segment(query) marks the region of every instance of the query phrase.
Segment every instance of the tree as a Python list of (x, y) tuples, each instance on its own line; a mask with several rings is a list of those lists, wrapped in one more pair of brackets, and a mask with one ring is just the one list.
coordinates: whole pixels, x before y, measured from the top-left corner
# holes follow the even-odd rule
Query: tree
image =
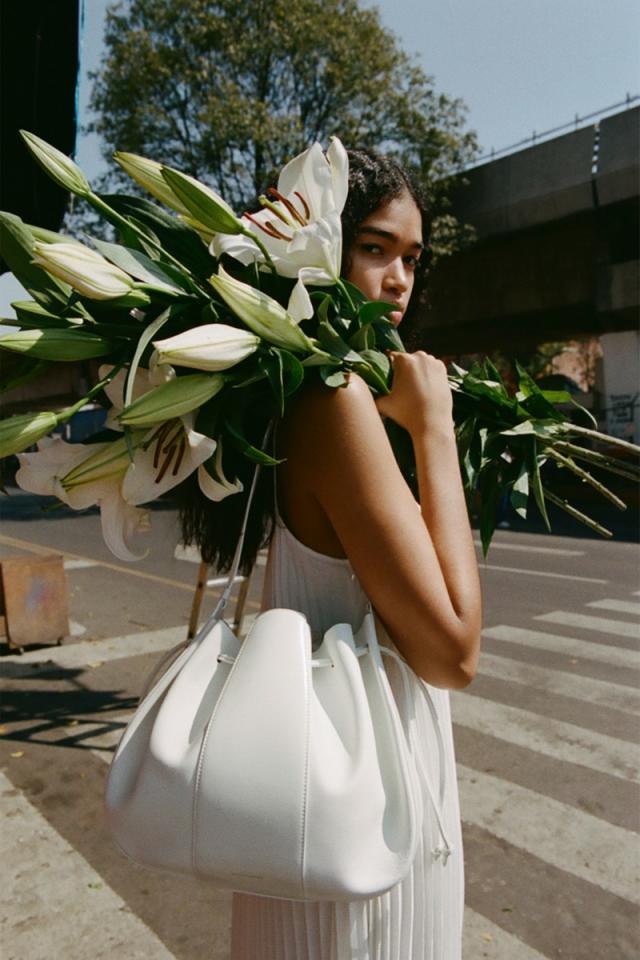
[[(458, 169), (475, 151), (475, 134), (464, 130), (465, 109), (461, 101), (436, 92), (434, 81), (402, 51), (395, 35), (382, 26), (377, 9), (362, 8), (356, 0), (130, 0), (113, 5), (107, 12), (104, 60), (95, 75), (91, 107), (96, 118), (88, 129), (102, 135), (106, 157), (115, 149), (139, 153), (186, 171), (215, 187), (240, 213), (272, 182), (284, 162), (316, 140), (327, 142), (330, 135), (337, 134), (349, 146), (385, 149), (415, 170), (431, 186), (436, 211), (443, 206), (448, 173)], [(112, 187), (124, 182), (116, 169), (104, 185)]]

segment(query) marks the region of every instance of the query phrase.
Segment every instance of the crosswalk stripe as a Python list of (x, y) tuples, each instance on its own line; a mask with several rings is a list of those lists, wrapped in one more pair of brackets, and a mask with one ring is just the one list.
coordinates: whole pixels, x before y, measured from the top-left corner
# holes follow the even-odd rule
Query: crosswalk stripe
[[(493, 539), (491, 545), (491, 550), (500, 549), (510, 551), (520, 551), (529, 554), (535, 553), (539, 554), (554, 555), (565, 557), (571, 557), (584, 556), (585, 551), (571, 549), (552, 547), (537, 546), (525, 544), (506, 543)], [(479, 547), (483, 546), (481, 540), (475, 539), (474, 544)]]
[(633, 623), (588, 615), (571, 611), (558, 610), (534, 616), (534, 620), (560, 624), (566, 626), (597, 631), (623, 637), (636, 638), (640, 639), (640, 625)]
[(22, 654), (13, 654), (2, 658), (0, 662), (0, 677), (8, 677), (33, 676), (63, 668), (94, 667), (106, 661), (165, 651), (186, 639), (186, 626), (182, 625), (159, 630), (147, 631), (96, 641), (86, 641), (35, 650), (29, 650)]
[(562, 721), (511, 706), (494, 702), (468, 693), (452, 691), (452, 710), (454, 723), (479, 732), (572, 764), (578, 764), (620, 779), (640, 782), (638, 749), (633, 744)]
[(635, 833), (608, 823), (586, 812), (520, 786), (459, 765), (458, 774), (463, 821), (486, 829), (496, 836), (553, 865), (633, 903), (640, 903), (640, 893)]
[(482, 632), (483, 637), (560, 654), (605, 663), (618, 667), (640, 669), (640, 652), (623, 649), (591, 641), (512, 626), (504, 624), (484, 628)]
[(594, 704), (636, 714), (640, 709), (640, 691), (633, 688), (534, 665), (513, 660), (505, 657), (483, 652), (480, 657), (479, 674), (542, 690), (555, 694), (571, 697)]
[(588, 577), (578, 575), (568, 574), (524, 568), (488, 564), (481, 561), (480, 570), (491, 570), (509, 573), (550, 578), (557, 580), (565, 580), (603, 585), (608, 584), (608, 580), (600, 578)]
[[(4, 774), (0, 772), (0, 800), (4, 821), (12, 826), (0, 832), (0, 857), (2, 861), (8, 914), (3, 925), (3, 956), (19, 958), (51, 956), (52, 944), (56, 956), (71, 960), (86, 960), (88, 956), (107, 955), (154, 960), (175, 960), (174, 956), (146, 924), (131, 912), (125, 903), (78, 852), (58, 833)], [(68, 918), (71, 907), (73, 911), (73, 922)]]
[(600, 600), (592, 601), (586, 604), (586, 606), (594, 608), (602, 609), (625, 614), (640, 614), (640, 602), (627, 601), (616, 599), (609, 599), (605, 598)]
[(522, 960), (548, 960), (545, 956), (469, 907), (464, 909), (463, 946), (462, 955), (469, 960)]

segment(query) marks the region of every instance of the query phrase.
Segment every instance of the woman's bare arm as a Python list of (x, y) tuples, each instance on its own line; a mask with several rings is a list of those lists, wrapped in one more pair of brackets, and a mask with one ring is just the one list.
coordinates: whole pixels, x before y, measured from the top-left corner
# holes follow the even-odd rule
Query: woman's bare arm
[[(443, 398), (424, 375), (424, 361), (420, 358), (394, 365), (395, 385), (391, 395), (377, 407), (366, 384), (354, 376), (347, 387), (336, 390), (320, 387), (309, 389), (285, 425), (287, 454), (294, 460), (295, 473), (318, 503), (338, 537), (360, 581), (398, 648), (418, 675), (436, 686), (462, 687), (472, 679), (477, 662), (481, 621), (481, 603), (477, 566), (462, 488), (452, 423)], [(391, 415), (410, 430), (415, 450), (423, 518), (395, 460), (379, 412)], [(424, 402), (425, 390), (431, 394), (431, 407)]]

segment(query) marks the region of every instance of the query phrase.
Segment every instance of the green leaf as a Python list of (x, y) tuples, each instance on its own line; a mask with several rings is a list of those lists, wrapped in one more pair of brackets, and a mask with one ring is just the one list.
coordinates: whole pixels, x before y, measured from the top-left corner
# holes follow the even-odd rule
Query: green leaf
[(258, 355), (257, 360), (259, 368), (264, 371), (275, 397), (281, 417), (284, 413), (285, 398), (284, 385), (283, 363), (279, 351), (275, 349), (267, 351)]
[(368, 349), (374, 349), (376, 345), (376, 334), (371, 324), (367, 324), (359, 329), (349, 340), (349, 344), (357, 351)]
[(50, 312), (35, 301), (16, 301), (11, 304), (16, 313), (16, 318), (6, 318), (1, 322), (23, 328), (35, 328), (39, 329), (48, 328), (81, 327), (86, 319), (80, 316), (70, 317), (60, 316)]
[(334, 367), (328, 366), (323, 366), (319, 368), (320, 377), (328, 387), (335, 388), (346, 386), (348, 382), (345, 371), (341, 369), (336, 370)]
[(101, 254), (108, 260), (137, 280), (158, 288), (161, 293), (165, 288), (169, 288), (168, 292), (180, 295), (194, 292), (195, 288), (189, 277), (178, 270), (150, 258), (140, 251), (118, 244), (106, 242), (92, 237), (91, 241)]
[(480, 490), (481, 497), (480, 530), (483, 554), (486, 557), (498, 518), (498, 512), (503, 490), (499, 470), (494, 466), (483, 474), (483, 480)]
[(377, 322), (388, 315), (392, 311), (397, 310), (397, 304), (388, 303), (381, 301), (367, 301), (359, 306), (358, 311), (358, 320), (362, 326)]
[(336, 332), (328, 322), (320, 322), (318, 325), (318, 339), (321, 345), (327, 352), (343, 361), (358, 363), (361, 362), (360, 355), (351, 348)]
[(527, 507), (530, 489), (529, 480), (529, 475), (526, 462), (523, 456), (517, 467), (517, 476), (510, 493), (510, 503), (521, 518), (527, 519)]
[(42, 374), (50, 365), (48, 361), (43, 361), (31, 356), (13, 354), (2, 360), (0, 378), (0, 394), (31, 382)]
[(376, 336), (376, 344), (380, 350), (390, 350), (396, 352), (407, 352), (395, 326), (388, 321), (384, 320), (372, 323)]
[(196, 231), (152, 202), (142, 198), (116, 194), (111, 195), (100, 195), (101, 199), (123, 216), (133, 218), (155, 236), (165, 250), (183, 264), (188, 264), (195, 275), (202, 279), (208, 277), (214, 269), (215, 261)]
[(530, 481), (536, 503), (542, 516), (548, 531), (551, 531), (551, 525), (548, 516), (540, 474), (540, 466), (537, 451), (537, 440), (533, 438), (530, 446), (527, 447), (527, 463)]
[(225, 426), (231, 438), (234, 445), (242, 452), (245, 457), (253, 462), (268, 466), (275, 466), (285, 461), (276, 459), (272, 457), (264, 451), (254, 446), (245, 436), (243, 431), (241, 411), (235, 411), (229, 413), (225, 420)]
[(172, 308), (170, 307), (165, 310), (149, 324), (139, 338), (125, 381), (123, 403), (123, 407), (127, 407), (131, 404), (136, 373), (143, 355), (144, 351), (165, 323), (169, 320), (172, 315)]
[(283, 367), (284, 385), (285, 396), (289, 396), (296, 392), (304, 380), (304, 368), (300, 360), (291, 353), (283, 349), (279, 349)]

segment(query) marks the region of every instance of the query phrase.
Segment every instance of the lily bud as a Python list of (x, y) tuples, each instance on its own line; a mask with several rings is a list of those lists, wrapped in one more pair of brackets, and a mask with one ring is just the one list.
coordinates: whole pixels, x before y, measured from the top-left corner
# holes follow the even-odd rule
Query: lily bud
[(50, 177), (64, 189), (83, 197), (88, 197), (92, 192), (89, 184), (81, 169), (66, 155), (37, 136), (25, 130), (19, 130), (29, 149), (40, 165)]
[(32, 262), (42, 267), (49, 273), (66, 282), (81, 294), (91, 299), (100, 300), (126, 299), (127, 304), (134, 305), (149, 304), (150, 298), (144, 291), (137, 289), (134, 281), (128, 274), (108, 261), (98, 253), (77, 242), (51, 244), (36, 242), (33, 249), (35, 255)]
[(257, 335), (268, 342), (287, 350), (311, 352), (315, 351), (313, 343), (303, 332), (293, 318), (277, 301), (260, 291), (231, 277), (221, 266), (218, 273), (210, 277), (209, 282), (236, 315)]
[(224, 324), (218, 323), (199, 326), (167, 339), (153, 342), (157, 352), (157, 362), (170, 364), (208, 371), (218, 371), (230, 368), (244, 360), (256, 350), (260, 343), (260, 338), (254, 334), (244, 330)]
[[(124, 475), (130, 464), (129, 448), (125, 437), (117, 440), (85, 447), (89, 453), (93, 447), (94, 451), (59, 479), (64, 490), (70, 490), (75, 487), (109, 479), (119, 475)], [(130, 439), (134, 447), (139, 446), (142, 441), (143, 433)]]
[(29, 413), (19, 414), (0, 421), (0, 458), (7, 457), (25, 450), (51, 432), (58, 425), (58, 416), (52, 412), (40, 412), (33, 414)]
[(194, 178), (163, 166), (162, 171), (163, 177), (173, 192), (184, 205), (193, 218), (199, 223), (216, 233), (231, 234), (245, 233), (247, 228), (235, 214), (229, 205), (215, 192)]
[(126, 173), (153, 196), (171, 208), (182, 214), (189, 214), (188, 210), (180, 201), (162, 175), (162, 164), (135, 154), (119, 151), (114, 154), (114, 158)]
[(102, 356), (110, 351), (111, 343), (103, 337), (89, 331), (60, 328), (47, 328), (45, 329), (26, 329), (0, 336), (0, 347), (42, 359), (54, 361), (77, 361)]
[(182, 416), (202, 405), (220, 391), (224, 385), (225, 379), (221, 374), (206, 375), (202, 374), (194, 374), (175, 378), (149, 391), (130, 404), (117, 418), (122, 425), (137, 427), (143, 427)]

